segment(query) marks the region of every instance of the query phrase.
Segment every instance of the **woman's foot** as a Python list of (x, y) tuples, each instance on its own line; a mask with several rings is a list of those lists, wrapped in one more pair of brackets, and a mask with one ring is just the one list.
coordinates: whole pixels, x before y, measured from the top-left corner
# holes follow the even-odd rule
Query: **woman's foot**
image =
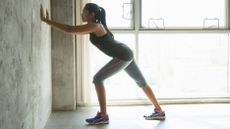
[(148, 120), (165, 120), (165, 118), (166, 116), (164, 111), (158, 111), (155, 109), (153, 113), (145, 115), (144, 116), (145, 119)]
[(107, 115), (103, 115), (99, 112), (98, 111), (95, 117), (86, 119), (86, 122), (91, 125), (106, 124), (110, 123), (109, 122), (109, 116)]

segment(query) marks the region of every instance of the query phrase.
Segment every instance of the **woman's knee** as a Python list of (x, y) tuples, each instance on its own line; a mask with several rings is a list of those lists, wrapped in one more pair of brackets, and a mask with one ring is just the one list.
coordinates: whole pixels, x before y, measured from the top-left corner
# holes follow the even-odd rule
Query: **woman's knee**
[(139, 87), (142, 88), (148, 87), (148, 84), (145, 82), (136, 82)]
[(93, 78), (93, 82), (95, 85), (99, 85), (103, 84), (104, 78), (103, 78), (100, 76), (96, 74)]

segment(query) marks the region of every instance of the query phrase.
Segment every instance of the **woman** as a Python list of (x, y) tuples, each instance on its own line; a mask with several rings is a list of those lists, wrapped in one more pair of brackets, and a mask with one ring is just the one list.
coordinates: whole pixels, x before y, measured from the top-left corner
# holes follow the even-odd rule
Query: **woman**
[(57, 30), (72, 34), (90, 34), (90, 41), (100, 50), (112, 58), (102, 69), (97, 72), (93, 79), (95, 86), (100, 107), (100, 110), (95, 117), (87, 119), (85, 120), (90, 124), (102, 124), (109, 123), (109, 119), (106, 108), (106, 99), (105, 90), (103, 82), (106, 78), (110, 77), (121, 70), (125, 70), (135, 81), (139, 87), (143, 89), (144, 92), (152, 103), (154, 107), (153, 113), (148, 115), (144, 115), (145, 119), (156, 119), (161, 120), (165, 119), (165, 114), (158, 103), (156, 98), (154, 94), (149, 86), (145, 80), (134, 59), (132, 50), (124, 44), (114, 39), (113, 35), (108, 28), (106, 24), (105, 10), (101, 7), (96, 4), (92, 3), (87, 3), (84, 8), (82, 14), (82, 21), (87, 23), (83, 25), (72, 26), (56, 22), (49, 19), (49, 15), (46, 9), (46, 17), (41, 6), (41, 20)]

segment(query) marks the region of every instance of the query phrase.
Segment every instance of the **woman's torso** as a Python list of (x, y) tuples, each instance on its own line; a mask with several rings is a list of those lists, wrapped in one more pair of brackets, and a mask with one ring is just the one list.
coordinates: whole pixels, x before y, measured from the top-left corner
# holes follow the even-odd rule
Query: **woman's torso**
[(115, 57), (122, 60), (128, 61), (132, 59), (133, 57), (133, 53), (131, 49), (126, 45), (125, 44), (118, 41), (114, 39), (112, 35), (110, 33), (106, 33), (106, 34), (102, 36), (98, 36), (92, 33), (90, 33), (90, 40), (92, 43), (94, 45), (103, 52), (107, 55), (111, 57)]

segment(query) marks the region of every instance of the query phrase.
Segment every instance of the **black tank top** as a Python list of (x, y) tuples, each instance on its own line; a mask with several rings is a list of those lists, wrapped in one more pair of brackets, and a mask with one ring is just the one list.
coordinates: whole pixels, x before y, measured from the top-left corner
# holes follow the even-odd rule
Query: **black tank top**
[(133, 53), (131, 49), (126, 45), (125, 44), (118, 41), (113, 38), (114, 37), (110, 35), (112, 34), (107, 33), (106, 35), (99, 37), (92, 33), (90, 33), (90, 40), (92, 43), (94, 45), (103, 52), (107, 55), (111, 57), (115, 57), (122, 60), (128, 61), (133, 59)]

